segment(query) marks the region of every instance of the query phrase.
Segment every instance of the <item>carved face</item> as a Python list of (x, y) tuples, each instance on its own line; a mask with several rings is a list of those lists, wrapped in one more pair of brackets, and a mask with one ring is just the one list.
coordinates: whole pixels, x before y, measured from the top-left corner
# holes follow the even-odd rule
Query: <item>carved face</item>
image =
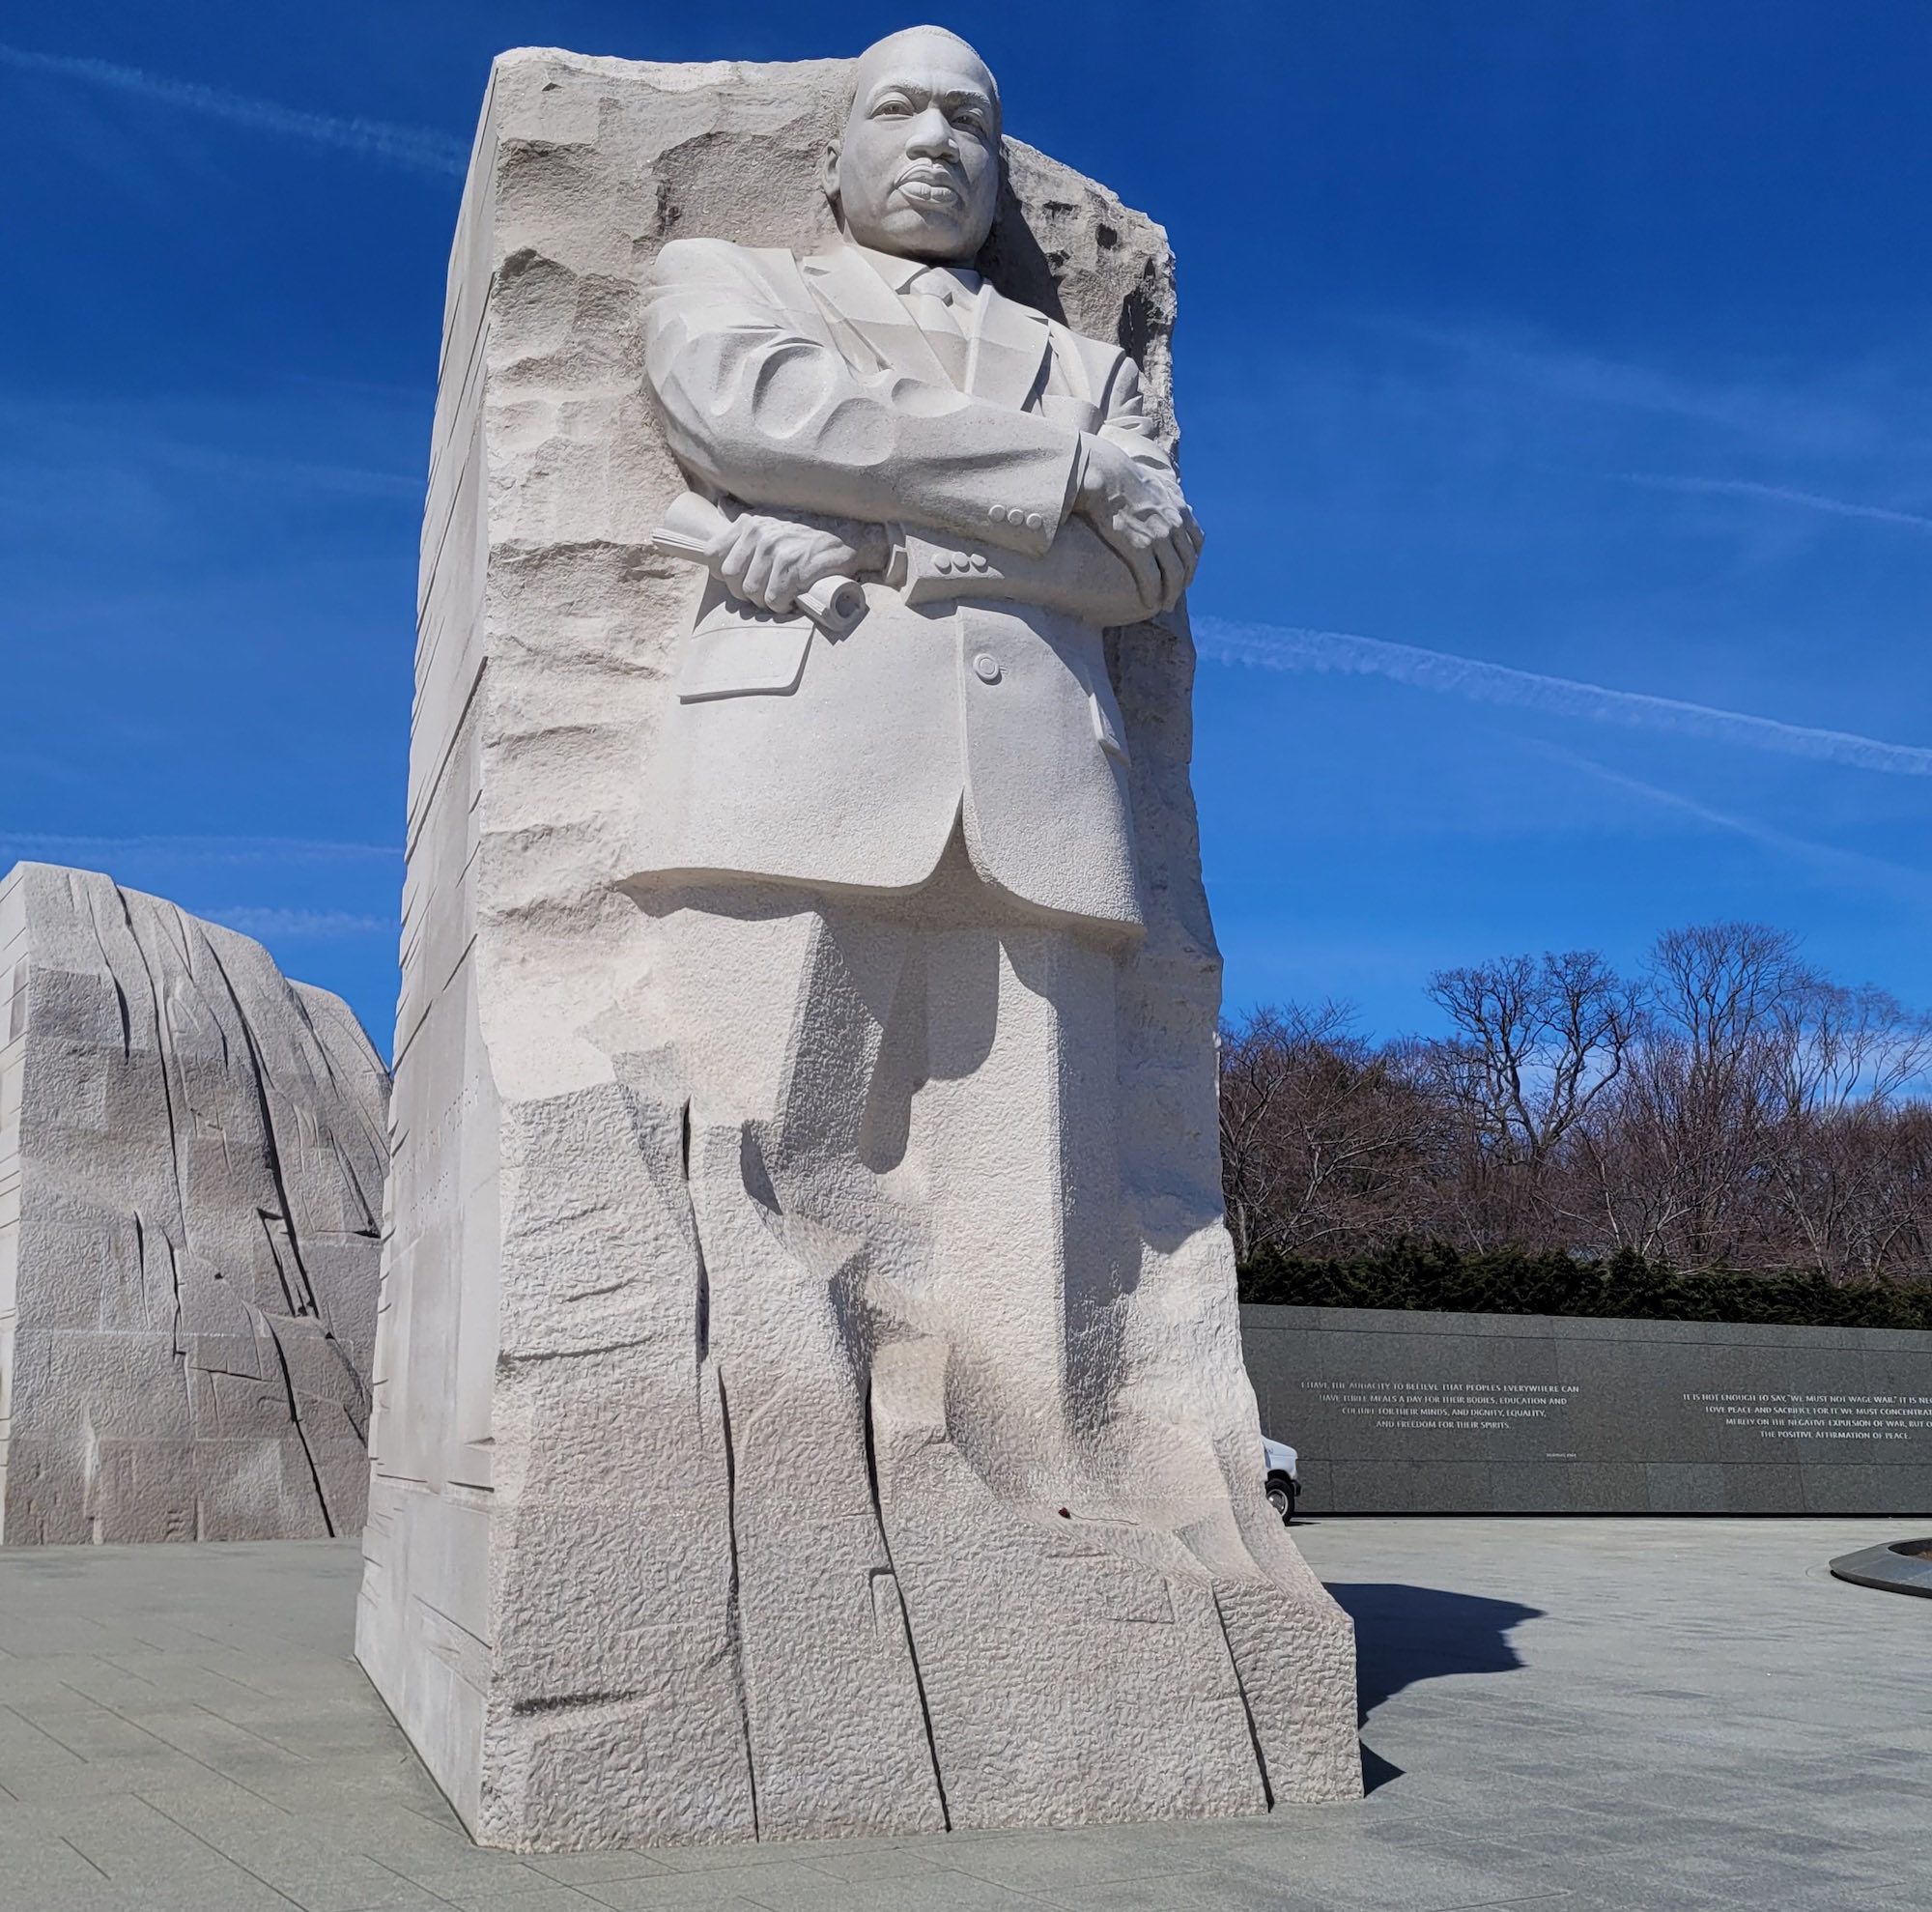
[(841, 141), (827, 156), (827, 185), (838, 201), (841, 223), (852, 239), (890, 254), (950, 262), (968, 259), (978, 252), (991, 227), (999, 185), (1000, 121), (997, 94), (990, 74), (968, 46), (941, 32), (915, 29), (878, 43), (859, 60), (854, 100)]

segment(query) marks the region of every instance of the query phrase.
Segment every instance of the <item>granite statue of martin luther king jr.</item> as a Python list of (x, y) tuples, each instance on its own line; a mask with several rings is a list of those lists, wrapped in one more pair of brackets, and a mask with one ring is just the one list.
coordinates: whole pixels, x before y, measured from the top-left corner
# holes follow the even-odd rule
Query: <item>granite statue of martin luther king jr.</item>
[[(658, 259), (648, 310), (648, 375), (673, 449), (696, 485), (741, 511), (735, 540), (687, 645), (657, 783), (652, 863), (666, 872), (726, 871), (856, 891), (904, 892), (931, 876), (956, 829), (984, 883), (1041, 915), (1131, 932), (1140, 923), (1122, 723), (1107, 677), (1100, 634), (1173, 605), (1193, 573), (1201, 538), (1168, 459), (1150, 434), (1133, 359), (1006, 297), (970, 268), (990, 232), (1000, 182), (1000, 104), (992, 75), (968, 46), (936, 28), (881, 41), (860, 61), (851, 116), (824, 169), (844, 243), (813, 258), (703, 239), (673, 241)], [(840, 574), (876, 580), (860, 628), (835, 644), (792, 611), (806, 585)]]
[[(1121, 1019), (1147, 920), (1123, 728), (1103, 635), (1174, 607), (1195, 571), (1202, 536), (1148, 418), (1133, 358), (1006, 296), (975, 272), (1002, 185), (1000, 96), (984, 62), (952, 33), (920, 27), (877, 43), (858, 60), (848, 119), (823, 162), (838, 241), (810, 257), (698, 236), (665, 244), (645, 288), (645, 379), (686, 480), (726, 522), (696, 589), (646, 776), (642, 840), (626, 889), (664, 929), (636, 1022), (654, 1091), (686, 1107), (688, 1187), (704, 1277), (697, 1345), (718, 1384), (734, 1485), (735, 1582), (754, 1732), (823, 1767), (817, 1722), (846, 1720), (854, 1748), (892, 1744), (913, 1689), (954, 1822), (1259, 1810), (1268, 1796), (1327, 1797), (1358, 1788), (1347, 1628), (1264, 1503), (1254, 1401), (1240, 1366), (1232, 1267), (1211, 1175), (1162, 1167), (1164, 1140), (1136, 1133)], [(865, 611), (847, 629), (805, 614), (809, 588), (857, 579)], [(1187, 1070), (1211, 1131), (1211, 1056)], [(898, 1781), (866, 1779), (853, 1789), (885, 1801)], [(1174, 642), (1151, 625), (1124, 642)]]

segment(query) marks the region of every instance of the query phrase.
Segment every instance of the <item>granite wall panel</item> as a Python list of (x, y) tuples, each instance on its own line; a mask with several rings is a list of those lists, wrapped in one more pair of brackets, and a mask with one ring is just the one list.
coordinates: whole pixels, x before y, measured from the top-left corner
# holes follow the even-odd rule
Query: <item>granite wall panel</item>
[(1924, 1515), (1932, 1512), (1932, 1332), (1262, 1306), (1242, 1308), (1244, 1348), (1267, 1434), (1295, 1445), (1302, 1456), (1302, 1506), (1309, 1512), (1435, 1512)]

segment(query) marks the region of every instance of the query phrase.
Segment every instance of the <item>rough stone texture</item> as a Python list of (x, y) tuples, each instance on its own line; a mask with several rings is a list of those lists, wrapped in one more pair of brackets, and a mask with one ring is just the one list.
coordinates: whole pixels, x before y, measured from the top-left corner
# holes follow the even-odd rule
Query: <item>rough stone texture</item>
[[(1110, 639), (1110, 666), (1127, 726), (1149, 934), (1120, 978), (1105, 1101), (1126, 1151), (1069, 1167), (1110, 1189), (1115, 1239), (1078, 1272), (975, 1260), (985, 1322), (949, 1315), (952, 1344), (890, 1277), (920, 1260), (877, 1234), (878, 1193), (855, 1194), (850, 1229), (706, 1204), (705, 1190), (789, 1176), (838, 1213), (853, 1056), (878, 1050), (862, 946), (809, 915), (704, 918), (681, 939), (624, 891), (693, 578), (649, 542), (683, 481), (640, 385), (642, 279), (663, 243), (688, 233), (810, 250), (832, 233), (814, 169), (850, 87), (847, 64), (673, 67), (523, 50), (496, 64), (453, 253), (423, 555), (390, 1201), (358, 1655), (460, 1813), (483, 1842), (536, 1849), (1250, 1812), (1359, 1792), (1350, 1632), (1266, 1506), (1218, 1188), (1212, 1038), (1219, 985), (1188, 785), (1192, 652), (1180, 616)], [(984, 263), (1003, 290), (1134, 352), (1168, 441), (1172, 263), (1160, 229), (1072, 171), (1009, 141), (1011, 189)], [(725, 1049), (746, 981), (725, 935), (708, 973), (704, 924), (825, 947), (781, 1066), (794, 1087), (823, 1066), (798, 1123), (714, 1120), (667, 1085), (704, 1034), (660, 1020), (692, 1012), (711, 975)], [(1000, 1457), (1028, 1388), (1076, 1395), (1077, 1455)], [(970, 1137), (951, 1165), (969, 1177), (1024, 1157), (1036, 1110), (1015, 1110), (1014, 1134)], [(1065, 1334), (1016, 1347), (1006, 1323), (1039, 1318), (1039, 1282), (1065, 1281)], [(1000, 973), (998, 1038), (1024, 1042), (1043, 996)]]
[(369, 1364), (374, 1333), (387, 1074), (346, 1005), (325, 991), (286, 981), (260, 944), (93, 872), (22, 863), (0, 885), (0, 1539), (9, 1544), (307, 1538), (355, 1532), (364, 1510)]

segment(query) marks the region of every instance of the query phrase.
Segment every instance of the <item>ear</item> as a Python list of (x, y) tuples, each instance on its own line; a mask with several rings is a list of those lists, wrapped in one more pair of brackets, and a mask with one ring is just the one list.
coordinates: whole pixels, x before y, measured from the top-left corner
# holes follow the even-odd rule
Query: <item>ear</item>
[(819, 182), (825, 196), (836, 210), (838, 204), (838, 165), (841, 148), (841, 140), (835, 138), (828, 142), (821, 156), (819, 167)]

